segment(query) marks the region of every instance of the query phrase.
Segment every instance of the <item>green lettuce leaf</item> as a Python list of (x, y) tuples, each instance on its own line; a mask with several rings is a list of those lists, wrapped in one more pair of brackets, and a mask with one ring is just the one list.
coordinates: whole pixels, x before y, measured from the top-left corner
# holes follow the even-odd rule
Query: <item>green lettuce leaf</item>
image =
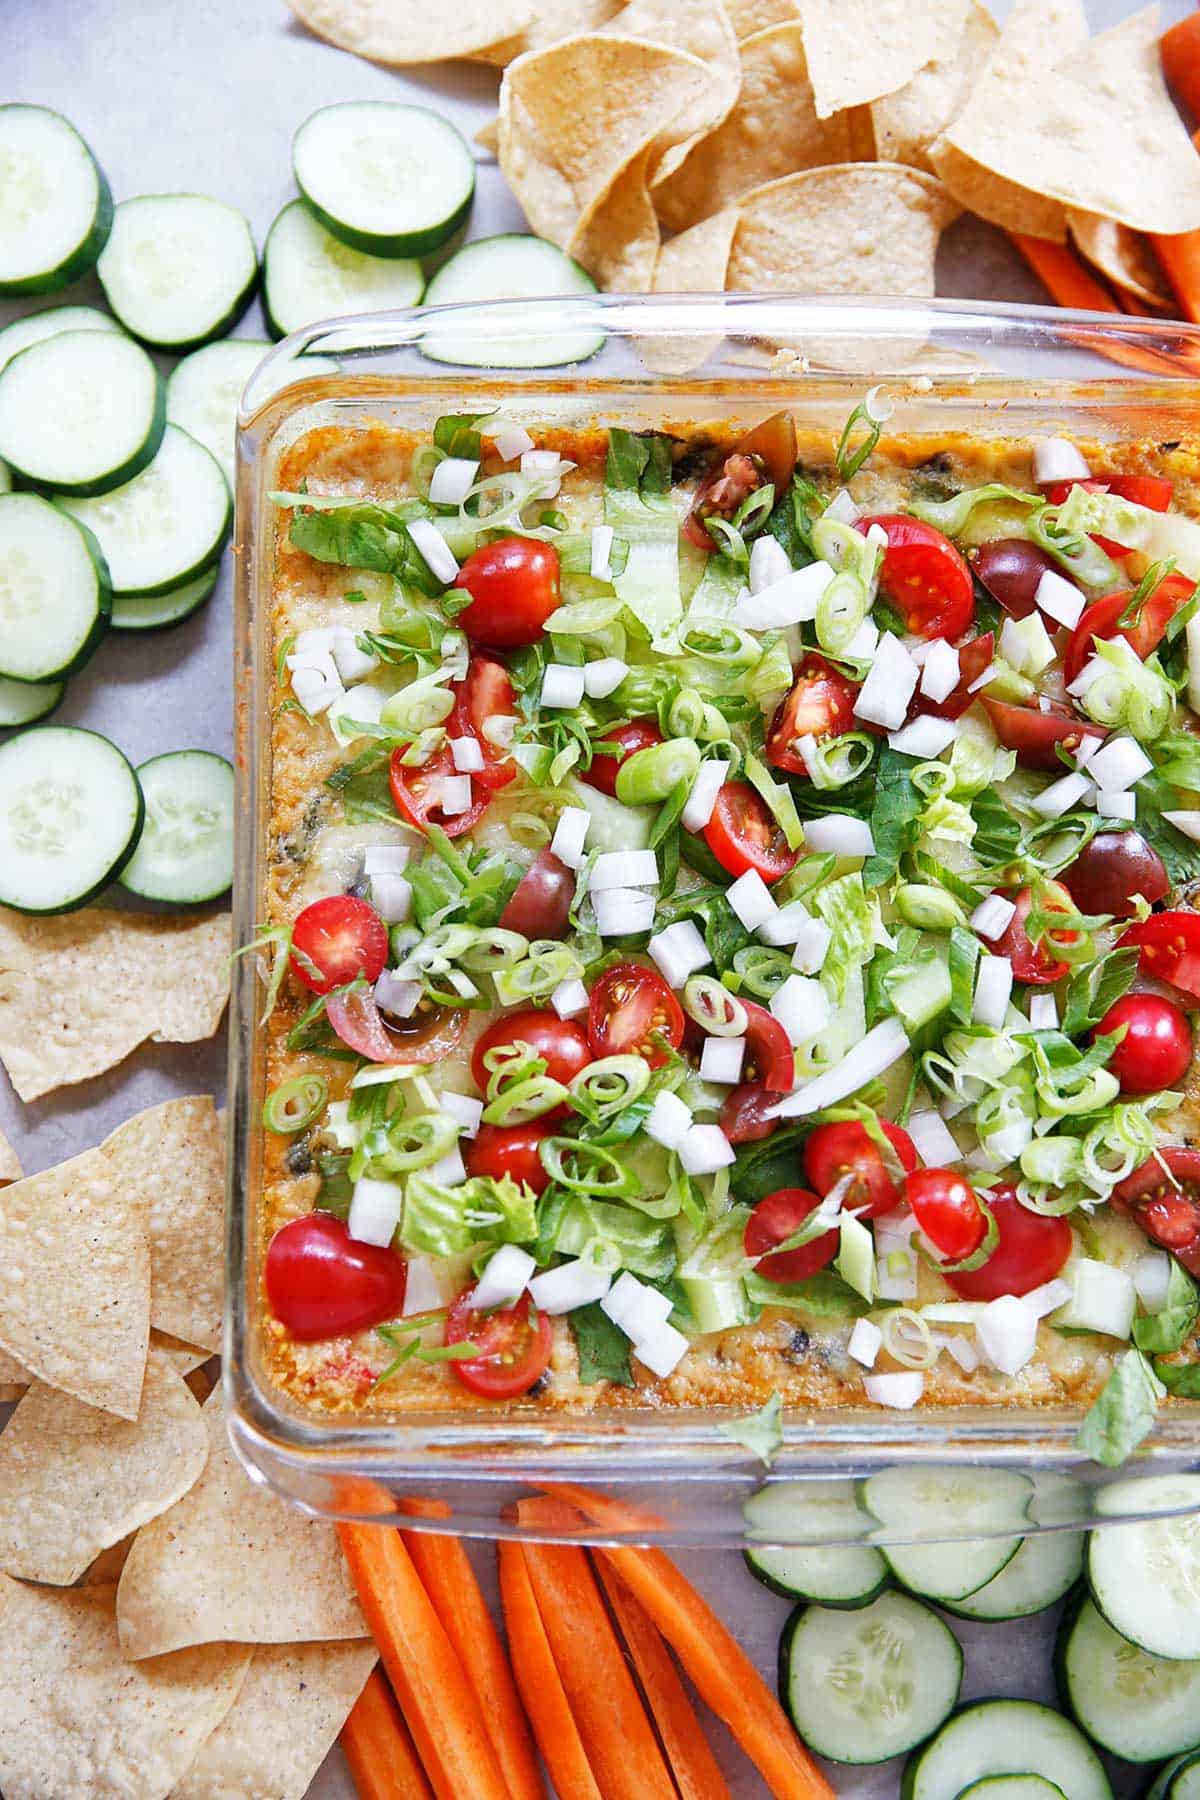
[(719, 1433), (733, 1442), (743, 1446), (769, 1469), (784, 1442), (781, 1420), (782, 1406), (779, 1394), (775, 1392), (757, 1412), (735, 1420), (718, 1424)]
[(456, 1187), (443, 1186), (423, 1171), (415, 1171), (407, 1180), (399, 1238), (406, 1249), (438, 1256), (453, 1256), (482, 1243), (531, 1242), (537, 1237), (536, 1198), (532, 1190), (506, 1176), (498, 1179), (477, 1176)]
[(879, 888), (895, 876), (902, 856), (914, 843), (917, 831), (917, 820), (926, 801), (912, 782), (913, 760), (885, 745), (881, 748), (873, 774), (874, 794), (870, 823), (875, 849), (864, 865), (863, 879), (868, 889)]
[(1105, 1386), (1086, 1415), (1076, 1437), (1076, 1446), (1094, 1461), (1111, 1468), (1120, 1467), (1152, 1430), (1156, 1421), (1158, 1401), (1166, 1390), (1141, 1350), (1133, 1348), (1119, 1357)]
[(671, 497), (672, 466), (670, 440), (656, 435), (645, 437), (614, 428), (609, 435), (606, 471), (605, 520), (630, 547), (624, 570), (613, 578), (616, 591), (633, 616), (641, 621), (657, 642), (683, 616), (678, 548), (679, 527)]
[(1172, 1258), (1166, 1301), (1162, 1310), (1152, 1316), (1135, 1319), (1133, 1330), (1134, 1342), (1141, 1351), (1154, 1355), (1169, 1355), (1179, 1350), (1190, 1336), (1200, 1310), (1200, 1297), (1195, 1283), (1179, 1263)]

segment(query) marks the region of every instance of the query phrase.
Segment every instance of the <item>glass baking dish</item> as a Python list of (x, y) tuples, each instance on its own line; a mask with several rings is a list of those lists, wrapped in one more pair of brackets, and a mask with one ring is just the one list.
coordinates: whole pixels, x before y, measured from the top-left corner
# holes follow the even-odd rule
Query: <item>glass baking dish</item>
[[(837, 431), (867, 385), (886, 378), (907, 433), (1019, 437), (1064, 431), (1095, 440), (1200, 438), (1200, 383), (1172, 375), (1176, 359), (1200, 356), (1200, 329), (1032, 308), (898, 300), (866, 302), (733, 296), (636, 299), (596, 296), (414, 310), (319, 324), (283, 342), (261, 363), (244, 394), (238, 434), (236, 688), (239, 846), (235, 894), (236, 941), (248, 944), (264, 911), (273, 658), (270, 640), (275, 470), (284, 451), (314, 426), (383, 422), (428, 434), (437, 416), (503, 403), (506, 417), (529, 424), (659, 426), (672, 419), (746, 426), (786, 405), (802, 426)], [(313, 1512), (385, 1518), (396, 1499), (434, 1496), (447, 1508), (438, 1525), (468, 1534), (519, 1535), (509, 1504), (530, 1483), (585, 1481), (633, 1501), (627, 1529), (640, 1540), (727, 1546), (746, 1541), (743, 1502), (762, 1485), (761, 1464), (721, 1432), (735, 1409), (429, 1413), (358, 1423), (302, 1407), (269, 1385), (258, 1351), (261, 1307), (257, 1221), (265, 1058), (253, 957), (235, 962), (231, 1011), (230, 1154), (225, 1382), (234, 1444), (253, 1473)], [(1116, 1474), (1081, 1461), (1073, 1446), (1077, 1412), (1007, 1405), (898, 1413), (863, 1407), (789, 1415), (770, 1479), (802, 1479), (820, 1497), (834, 1484), (899, 1465), (955, 1479), (980, 1468), (1016, 1470), (1034, 1478), (1039, 1503), (975, 1528), (1000, 1534), (1077, 1525), (1099, 1515), (1186, 1510), (1199, 1502), (1188, 1482), (1143, 1487), (1139, 1478), (1200, 1471), (1200, 1403), (1174, 1403), (1132, 1464)], [(876, 1521), (838, 1508), (834, 1519), (797, 1510), (794, 1541), (842, 1542), (871, 1535)], [(932, 1505), (901, 1536), (946, 1538), (946, 1518)], [(337, 357), (340, 373), (305, 376), (309, 356)], [(578, 1530), (589, 1539), (620, 1534), (621, 1523)], [(544, 366), (549, 354), (581, 359)]]

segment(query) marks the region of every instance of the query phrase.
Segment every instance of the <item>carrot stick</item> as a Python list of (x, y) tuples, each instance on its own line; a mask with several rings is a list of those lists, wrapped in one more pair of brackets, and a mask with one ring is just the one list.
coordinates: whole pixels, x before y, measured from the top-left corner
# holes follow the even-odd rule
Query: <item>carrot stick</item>
[(525, 1544), (523, 1552), (539, 1614), (590, 1765), (604, 1800), (676, 1800), (676, 1791), (614, 1631), (583, 1549), (568, 1545)]
[(437, 1800), (511, 1800), (487, 1733), (480, 1704), (396, 1528), (344, 1522), (338, 1524), (339, 1537), (366, 1621), (377, 1645)]
[[(1200, 230), (1174, 236), (1153, 236), (1151, 241), (1178, 302), (1181, 316), (1194, 323), (1200, 323)], [(1193, 53), (1197, 60), (1196, 79), (1200, 85), (1200, 12), (1182, 22), (1192, 28), (1197, 45)], [(1192, 140), (1200, 153), (1200, 130)], [(1193, 108), (1200, 118), (1200, 93)]]
[(1200, 124), (1200, 14), (1194, 13), (1169, 29), (1159, 42), (1164, 75), (1176, 98)]
[[(833, 1790), (809, 1757), (776, 1700), (732, 1635), (663, 1551), (606, 1545), (598, 1551), (633, 1593), (676, 1654), (702, 1698), (725, 1723), (762, 1774), (775, 1800), (834, 1800)], [(615, 1531), (628, 1530), (630, 1512), (622, 1503), (570, 1484), (554, 1484), (553, 1494), (579, 1506), (593, 1522)]]
[(661, 1635), (639, 1602), (599, 1556), (592, 1559), (628, 1649), (682, 1800), (729, 1800), (729, 1790)]
[[(1059, 305), (1120, 315), (1122, 310), (1110, 293), (1088, 270), (1083, 262), (1070, 247), (1021, 234), (1011, 234), (1012, 240)], [(1200, 358), (1184, 353), (1170, 354), (1152, 347), (1117, 339), (1097, 339), (1089, 335), (1086, 345), (1119, 364), (1170, 377), (1200, 375)], [(1154, 239), (1156, 247), (1172, 240)]]
[(341, 1730), (340, 1741), (352, 1774), (359, 1800), (434, 1800), (406, 1725), (385, 1678), (376, 1666)]
[(603, 1800), (576, 1725), (537, 1606), (521, 1545), (503, 1540), (498, 1545), (500, 1591), (507, 1635), (516, 1679), (559, 1800)]
[(461, 1664), (469, 1672), (477, 1692), (484, 1698), (483, 1719), (512, 1800), (547, 1800), (533, 1739), (508, 1659), (462, 1542), (454, 1537), (406, 1531), (401, 1534), (421, 1580)]

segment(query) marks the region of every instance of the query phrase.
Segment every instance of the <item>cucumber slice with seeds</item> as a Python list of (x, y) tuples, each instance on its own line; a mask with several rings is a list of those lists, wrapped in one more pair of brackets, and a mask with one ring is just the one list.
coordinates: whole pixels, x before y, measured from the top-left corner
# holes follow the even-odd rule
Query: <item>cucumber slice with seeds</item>
[(1172, 1762), (1157, 1775), (1146, 1796), (1146, 1800), (1200, 1800), (1200, 1750), (1190, 1752)]
[[(898, 1581), (909, 1590), (937, 1600), (959, 1601), (991, 1581), (1016, 1555), (1032, 1489), (1027, 1477), (1005, 1469), (891, 1468), (867, 1479), (863, 1487), (862, 1502), (881, 1525), (874, 1535)], [(888, 1541), (927, 1536), (933, 1529), (950, 1541), (935, 1544)], [(966, 1532), (980, 1530), (994, 1535), (967, 1538)]]
[(324, 318), (344, 317), (367, 311), (403, 308), (418, 304), (426, 286), (419, 261), (380, 257), (352, 248), (333, 235), (302, 201), (293, 201), (283, 208), (271, 226), (264, 247), (264, 305), (270, 330), (281, 337)]
[(808, 1482), (773, 1482), (746, 1501), (743, 1510), (747, 1539), (760, 1539), (760, 1543), (748, 1542), (743, 1555), (751, 1572), (767, 1587), (789, 1598), (817, 1603), (827, 1607), (861, 1607), (874, 1600), (889, 1581), (890, 1571), (881, 1552), (869, 1544), (789, 1543), (787, 1539), (802, 1536), (820, 1539), (857, 1536), (873, 1523), (859, 1508), (852, 1482), (825, 1483), (815, 1491)]
[(21, 351), (32, 345), (68, 331), (94, 330), (122, 334), (122, 327), (111, 315), (86, 305), (59, 305), (17, 320), (0, 332), (0, 372)]
[(452, 123), (427, 108), (388, 101), (347, 102), (322, 107), (300, 126), (293, 141), (293, 167), (298, 188), (322, 224), (347, 245), (379, 256), (408, 257), (425, 255), (445, 242), (468, 216), (475, 189), (475, 163), (468, 144)]
[(35, 726), (0, 745), (0, 903), (28, 913), (47, 914), (73, 910), (89, 902), (120, 874), (136, 847), (144, 812), (142, 793), (133, 767), (115, 745), (95, 732), (73, 727)]
[(1200, 1661), (1200, 1509), (1200, 1475), (1179, 1474), (1125, 1481), (1097, 1491), (1096, 1512), (1115, 1515), (1125, 1511), (1169, 1513), (1170, 1509), (1192, 1508), (1191, 1512), (1096, 1527), (1089, 1536), (1086, 1571), (1092, 1595), (1104, 1616), (1120, 1635), (1156, 1656)]
[(68, 285), (93, 267), (109, 235), (113, 214), (111, 193), (105, 177), (86, 143), (65, 118), (47, 107), (11, 103), (0, 109), (0, 293), (21, 294), (48, 292)]
[[(532, 235), (506, 234), (472, 242), (452, 256), (432, 278), (424, 301), (428, 306), (506, 299), (595, 294), (596, 284), (583, 268), (552, 243)], [(536, 367), (578, 362), (595, 354), (604, 342), (603, 335), (593, 330), (541, 333), (536, 337), (502, 337), (492, 324), (485, 335), (469, 333), (452, 319), (431, 324), (421, 340), (421, 352), (431, 359), (471, 366)]]
[(1037, 1774), (1061, 1789), (1067, 1800), (1112, 1800), (1112, 1787), (1094, 1749), (1071, 1721), (1041, 1703), (1019, 1700), (995, 1699), (969, 1704), (951, 1717), (929, 1742), (910, 1755), (902, 1781), (901, 1800), (958, 1800), (965, 1788), (987, 1776)]
[(146, 195), (122, 202), (116, 209), (111, 235), (98, 264), (98, 275), (112, 310), (129, 332), (153, 346), (175, 350), (189, 349), (226, 334), (237, 322), (253, 297), (258, 275), (257, 255), (250, 226), (243, 214), (222, 202), (199, 194)]
[(227, 759), (207, 751), (188, 750), (164, 754), (139, 766), (137, 773), (145, 798), (145, 824), (135, 852), (119, 879), (132, 892), (152, 900), (191, 904), (215, 900), (232, 886), (233, 865), (234, 771)]
[(198, 610), (211, 597), (219, 577), (219, 562), (190, 581), (161, 595), (147, 596), (114, 595), (110, 622), (113, 629), (124, 631), (149, 631), (170, 626), (182, 621)]
[(0, 728), (7, 729), (18, 728), (34, 723), (50, 715), (60, 703), (65, 692), (65, 684), (61, 682), (40, 684), (20, 682), (7, 677), (0, 677)]
[(83, 499), (59, 495), (57, 503), (94, 533), (105, 557), (114, 592), (131, 595), (161, 595), (191, 580), (218, 558), (231, 522), (231, 498), (224, 474), (210, 453), (177, 426), (168, 425), (155, 460), (128, 483), (100, 497)]
[(164, 390), (156, 368), (144, 349), (123, 334), (92, 330), (70, 331), (34, 344), (17, 354), (0, 374), (0, 453), (18, 475), (39, 486), (85, 496), (100, 494), (129, 480), (154, 458), (165, 428)]
[(97, 542), (85, 528), (42, 497), (30, 494), (11, 494), (0, 499), (0, 673), (16, 681), (41, 684), (74, 672), (87, 661), (106, 629), (111, 605), (110, 580)]
[[(236, 475), (234, 451), (237, 419), (242, 393), (255, 369), (273, 347), (269, 340), (230, 339), (202, 347), (180, 361), (167, 381), (167, 417), (201, 443), (219, 463), (233, 491)], [(282, 362), (273, 371), (273, 382), (256, 382), (256, 393), (260, 401), (290, 383), (337, 373), (340, 365), (332, 358), (313, 355)]]
[(1175, 1661), (1151, 1655), (1125, 1640), (1108, 1624), (1091, 1599), (1086, 1598), (1066, 1614), (1060, 1624), (1055, 1653), (1055, 1673), (1063, 1703), (1092, 1740), (1118, 1757), (1134, 1762), (1159, 1761), (1200, 1745), (1200, 1663)]
[(1061, 1788), (1037, 1774), (1014, 1774), (984, 1777), (963, 1790), (957, 1800), (1067, 1800)]
[(1066, 1594), (1083, 1573), (1084, 1533), (1050, 1531), (1023, 1538), (1013, 1559), (989, 1582), (970, 1595), (956, 1601), (942, 1600), (943, 1606), (960, 1617), (986, 1622), (1023, 1618), (1048, 1609)]

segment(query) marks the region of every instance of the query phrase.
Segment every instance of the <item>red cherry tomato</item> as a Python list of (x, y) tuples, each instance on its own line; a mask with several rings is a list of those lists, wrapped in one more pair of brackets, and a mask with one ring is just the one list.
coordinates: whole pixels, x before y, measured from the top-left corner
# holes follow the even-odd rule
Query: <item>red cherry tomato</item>
[(552, 1129), (539, 1120), (509, 1127), (481, 1124), (475, 1137), (466, 1142), (464, 1160), (468, 1175), (498, 1179), (508, 1176), (540, 1195), (548, 1185), (550, 1178), (540, 1162), (539, 1146)]
[(1151, 905), (1165, 898), (1169, 891), (1169, 877), (1161, 857), (1137, 831), (1129, 830), (1096, 834), (1061, 876), (1062, 885), (1070, 892), (1080, 910), (1086, 913), (1106, 913), (1114, 917), (1131, 917), (1136, 910), (1133, 897), (1140, 894)]
[(299, 982), (313, 993), (324, 994), (361, 976), (373, 984), (385, 967), (388, 950), (388, 931), (378, 913), (366, 901), (349, 895), (329, 895), (307, 905), (293, 923), (290, 967)]
[(559, 557), (554, 547), (537, 539), (519, 536), (498, 539), (473, 552), (461, 566), (454, 586), (471, 594), (471, 603), (462, 610), (455, 621), (473, 642), (505, 647), (533, 644), (541, 637), (545, 621), (560, 606)]
[(515, 778), (518, 768), (511, 757), (499, 748), (487, 734), (486, 728), (493, 719), (516, 716), (515, 694), (507, 670), (498, 660), (476, 652), (471, 657), (467, 674), (462, 682), (451, 684), (456, 697), (448, 734), (456, 738), (471, 737), (478, 741), (484, 760), (484, 768), (474, 773), (473, 780), (478, 786), (495, 789), (505, 786)]
[(775, 1095), (791, 1091), (795, 1081), (795, 1059), (793, 1047), (782, 1025), (766, 1008), (748, 999), (741, 1001), (747, 1014), (745, 1067), (748, 1073)]
[(981, 694), (985, 709), (998, 739), (1005, 748), (1015, 751), (1019, 762), (1026, 767), (1063, 774), (1067, 770), (1055, 751), (1060, 744), (1068, 751), (1075, 751), (1086, 736), (1102, 739), (1107, 735), (1105, 728), (1080, 719), (1063, 711), (1049, 711), (997, 701)]
[(327, 1020), (342, 1042), (373, 1062), (391, 1064), (438, 1061), (454, 1049), (464, 1032), (467, 1020), (466, 1012), (460, 1008), (447, 1008), (425, 1016), (417, 1015), (400, 1026), (386, 1023), (373, 995), (368, 992), (352, 992), (331, 994), (326, 1009)]
[(549, 1363), (553, 1338), (548, 1316), (534, 1310), (528, 1293), (523, 1294), (513, 1306), (490, 1313), (476, 1313), (471, 1304), (475, 1290), (473, 1285), (462, 1292), (449, 1307), (443, 1338), (447, 1346), (470, 1341), (480, 1347), (478, 1357), (450, 1363), (461, 1385), (480, 1397), (498, 1401), (516, 1398), (527, 1393), (543, 1375)]
[(535, 1056), (546, 1061), (546, 1072), (550, 1078), (565, 1085), (593, 1059), (583, 1030), (572, 1021), (559, 1019), (552, 1011), (527, 1008), (498, 1018), (478, 1039), (472, 1052), (472, 1075), (480, 1091), (486, 1091), (489, 1074), (483, 1059), (488, 1050), (521, 1042), (527, 1044)]
[(685, 1019), (679, 1001), (659, 972), (641, 964), (627, 961), (607, 969), (592, 989), (587, 1024), (588, 1040), (594, 1057), (636, 1053), (645, 1058), (652, 1068), (661, 1066), (668, 1058), (661, 1041), (677, 1050), (683, 1041)]
[(777, 413), (759, 424), (739, 440), (732, 452), (720, 458), (701, 483), (682, 529), (689, 540), (702, 550), (711, 551), (715, 545), (703, 522), (710, 515), (730, 520), (747, 497), (768, 482), (773, 483), (777, 500), (787, 491), (797, 459), (796, 429), (790, 413)]
[(1041, 1216), (1022, 1206), (1012, 1185), (994, 1187), (985, 1197), (999, 1233), (995, 1249), (979, 1269), (945, 1274), (944, 1278), (961, 1299), (986, 1301), (1008, 1294), (1021, 1296), (1057, 1277), (1071, 1252), (1074, 1235), (1066, 1218)]
[(781, 1124), (781, 1120), (768, 1116), (779, 1103), (779, 1092), (771, 1090), (761, 1080), (741, 1084), (731, 1090), (722, 1106), (720, 1117), (721, 1128), (731, 1143), (738, 1144), (761, 1140), (770, 1136)]
[(1106, 484), (1110, 492), (1128, 501), (1156, 512), (1164, 513), (1168, 511), (1173, 497), (1174, 484), (1169, 478), (1134, 474), (1107, 476)]
[(488, 790), (477, 786), (472, 778), (472, 803), (466, 812), (451, 814), (444, 812), (440, 799), (440, 783), (444, 778), (456, 775), (451, 753), (445, 746), (422, 765), (410, 767), (404, 764), (400, 748), (393, 751), (389, 769), (389, 784), (393, 803), (400, 816), (408, 823), (423, 831), (431, 823), (437, 824), (451, 839), (473, 828), (487, 805)]
[(767, 735), (767, 758), (775, 767), (806, 776), (808, 767), (795, 747), (798, 739), (810, 735), (818, 741), (843, 734), (856, 726), (853, 707), (858, 691), (858, 687), (820, 655), (808, 652), (796, 669), (794, 686), (776, 710)]
[(1115, 1187), (1110, 1198), (1115, 1210), (1134, 1219), (1154, 1242), (1171, 1252), (1193, 1275), (1200, 1276), (1200, 1150), (1178, 1147), (1164, 1147)]
[(1187, 1017), (1179, 1007), (1159, 995), (1128, 994), (1113, 1004), (1094, 1029), (1093, 1037), (1114, 1034), (1124, 1025), (1127, 1033), (1112, 1054), (1108, 1067), (1119, 1080), (1123, 1094), (1141, 1095), (1172, 1087), (1187, 1073), (1192, 1057), (1192, 1037)]
[(880, 575), (880, 589), (905, 620), (907, 630), (928, 639), (942, 637), (952, 640), (962, 636), (973, 624), (975, 609), (973, 580), (969, 566), (950, 539), (930, 525), (908, 515), (886, 513), (860, 518), (856, 527), (865, 534), (873, 524), (879, 525), (888, 538)]
[[(1035, 947), (1025, 931), (1025, 922), (1033, 906), (1033, 894), (1031, 888), (1023, 888), (1014, 896), (999, 888), (993, 892), (1013, 901), (1016, 910), (1010, 924), (994, 946), (994, 953), (1009, 958), (1015, 979), (1033, 985), (1047, 985), (1056, 982), (1069, 972), (1069, 965), (1055, 956), (1053, 936), (1043, 937)], [(1075, 910), (1069, 893), (1057, 883), (1048, 883), (1042, 905), (1045, 910), (1071, 912)], [(1065, 940), (1074, 942), (1075, 933), (1064, 933)]]
[(1037, 610), (1035, 596), (1042, 577), (1047, 572), (1061, 573), (1059, 566), (1048, 553), (1027, 539), (1008, 538), (994, 540), (970, 551), (968, 561), (978, 579), (998, 603), (1014, 618), (1019, 620), (1032, 615)]
[(945, 700), (938, 702), (917, 691), (913, 704), (913, 712), (952, 720), (959, 718), (978, 697), (977, 693), (971, 691), (971, 685), (992, 663), (994, 655), (994, 633), (988, 632), (959, 647), (959, 680)]
[(1194, 581), (1177, 573), (1164, 578), (1145, 602), (1136, 625), (1122, 630), (1118, 628), (1118, 620), (1132, 599), (1132, 589), (1126, 589), (1100, 598), (1086, 608), (1072, 634), (1064, 657), (1063, 678), (1068, 687), (1075, 681), (1094, 653), (1094, 640), (1124, 637), (1140, 659), (1146, 660), (1159, 645), (1171, 620), (1190, 598), (1196, 586)]
[[(844, 1197), (843, 1206), (869, 1217), (884, 1215), (900, 1204), (902, 1193), (886, 1167), (879, 1150), (861, 1123), (851, 1121), (817, 1126), (804, 1146), (804, 1170), (814, 1189), (823, 1196), (848, 1174), (854, 1179)], [(895, 1150), (904, 1171), (909, 1174), (917, 1168), (916, 1150), (909, 1135), (899, 1127), (882, 1120), (882, 1129)]]
[(745, 781), (724, 782), (718, 793), (713, 813), (702, 833), (708, 847), (724, 869), (736, 877), (755, 869), (768, 885), (789, 873), (799, 860), (798, 852), (789, 849), (784, 836), (760, 795)]
[(656, 722), (649, 717), (635, 719), (601, 734), (599, 742), (617, 745), (620, 751), (618, 756), (602, 754), (595, 755), (587, 771), (580, 778), (599, 791), (615, 797), (617, 772), (625, 758), (641, 750), (661, 743), (663, 738)]
[(908, 1174), (904, 1184), (904, 1197), (922, 1231), (942, 1256), (952, 1262), (971, 1256), (983, 1242), (987, 1232), (987, 1222), (971, 1186), (959, 1173), (943, 1168), (924, 1168)]
[(351, 1239), (346, 1224), (329, 1213), (315, 1212), (289, 1222), (274, 1233), (266, 1252), (264, 1278), (270, 1310), (295, 1340), (314, 1341), (357, 1332), (397, 1316), (403, 1309), (407, 1276), (407, 1261), (391, 1249)]
[(1178, 909), (1155, 914), (1127, 929), (1120, 940), (1120, 946), (1135, 945), (1140, 949), (1139, 966), (1141, 971), (1200, 1000), (1200, 912)]
[(502, 929), (512, 930), (532, 939), (556, 939), (565, 936), (569, 922), (569, 913), (576, 889), (576, 876), (549, 848), (542, 850), (524, 875), (503, 909), (499, 922)]
[(832, 1229), (803, 1247), (773, 1255), (764, 1254), (792, 1235), (820, 1204), (820, 1196), (800, 1188), (784, 1188), (769, 1194), (757, 1203), (745, 1227), (743, 1245), (746, 1256), (760, 1257), (756, 1272), (769, 1280), (784, 1283), (799, 1282), (816, 1273), (833, 1259), (839, 1249), (840, 1233)]

